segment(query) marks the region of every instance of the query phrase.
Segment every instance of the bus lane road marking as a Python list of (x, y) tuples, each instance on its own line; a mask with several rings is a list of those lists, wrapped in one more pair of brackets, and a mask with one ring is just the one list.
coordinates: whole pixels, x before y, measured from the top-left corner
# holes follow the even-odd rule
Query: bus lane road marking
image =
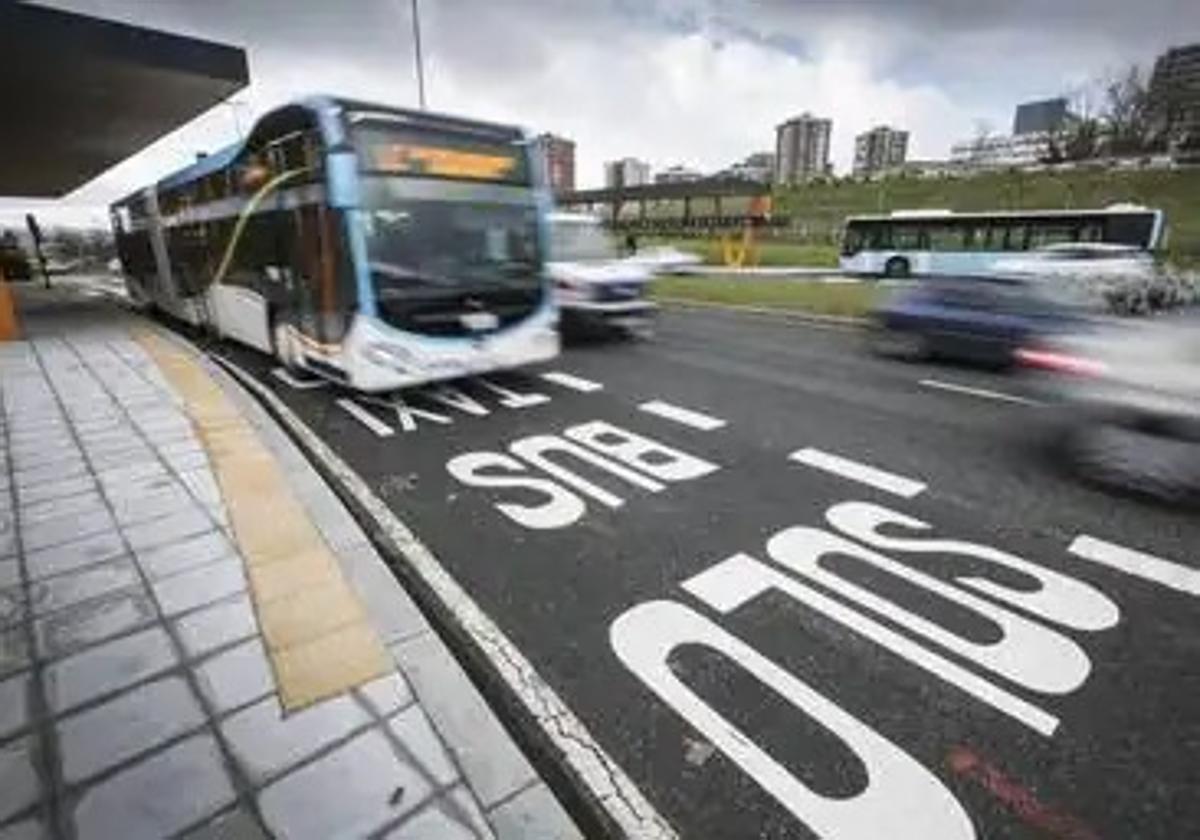
[(351, 399), (347, 398), (336, 399), (336, 404), (365, 426), (369, 430), (379, 437), (392, 437), (395, 433), (395, 429), (388, 424), (378, 419), (375, 415), (363, 408)]
[(918, 384), (927, 388), (953, 393), (967, 395), (989, 400), (1029, 406), (1039, 406), (1044, 404), (1029, 398), (990, 389), (981, 388), (933, 379), (921, 379)]
[(918, 481), (812, 447), (807, 447), (796, 451), (788, 456), (790, 460), (906, 498), (912, 498), (923, 492), (927, 487), (925, 483)]
[(660, 400), (652, 400), (638, 405), (639, 410), (666, 419), (703, 431), (712, 431), (724, 427), (728, 422), (701, 412), (685, 408)]
[(1068, 551), (1078, 557), (1169, 588), (1185, 594), (1200, 597), (1200, 570), (1192, 568), (1085, 534), (1077, 536), (1069, 546)]
[(589, 393), (603, 389), (603, 384), (561, 371), (549, 371), (540, 375), (543, 380), (583, 393)]

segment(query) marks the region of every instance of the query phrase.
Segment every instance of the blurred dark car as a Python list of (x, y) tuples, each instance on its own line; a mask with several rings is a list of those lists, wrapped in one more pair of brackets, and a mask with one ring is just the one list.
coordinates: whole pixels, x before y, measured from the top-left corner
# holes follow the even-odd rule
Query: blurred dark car
[(937, 276), (923, 278), (898, 288), (871, 315), (870, 343), (873, 350), (884, 355), (907, 359), (944, 358), (996, 366), (1010, 366), (1018, 349), (1029, 344), (1035, 336), (1062, 331), (1075, 323), (1078, 317), (1072, 310), (1045, 293), (1045, 284), (1029, 278), (976, 276), (962, 277)]
[(1053, 407), (1055, 449), (1075, 472), (1096, 484), (1172, 502), (1193, 503), (1200, 501), (1200, 311), (1193, 309), (1152, 319), (1112, 320), (1082, 332), (1042, 338), (1017, 353), (1022, 367), (1041, 375), (1032, 377), (1031, 387)]

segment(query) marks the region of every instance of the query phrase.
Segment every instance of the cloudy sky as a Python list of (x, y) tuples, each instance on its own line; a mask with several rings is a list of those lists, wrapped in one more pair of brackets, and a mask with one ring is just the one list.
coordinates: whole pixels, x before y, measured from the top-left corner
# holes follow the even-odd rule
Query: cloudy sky
[[(774, 125), (805, 110), (833, 119), (832, 156), (839, 172), (849, 168), (854, 134), (881, 122), (910, 130), (910, 158), (945, 157), (952, 141), (972, 136), (982, 120), (998, 131), (1008, 131), (1015, 102), (1069, 92), (1135, 61), (1147, 66), (1164, 47), (1200, 41), (1200, 4), (1194, 0), (583, 0), (420, 0), (429, 105), (432, 109), (506, 121), (565, 135), (577, 141), (577, 179), (581, 187), (600, 184), (603, 160), (630, 155), (648, 160), (655, 169), (678, 163), (709, 170), (722, 168), (752, 152), (772, 149)], [(49, 219), (103, 221), (107, 202), (190, 161), (195, 153), (232, 143), (256, 115), (278, 103), (313, 92), (329, 92), (412, 107), (417, 102), (408, 0), (42, 0), (43, 4), (240, 45), (248, 51), (252, 86), (55, 205), (37, 208)], [(0, 215), (19, 208), (0, 199)]]

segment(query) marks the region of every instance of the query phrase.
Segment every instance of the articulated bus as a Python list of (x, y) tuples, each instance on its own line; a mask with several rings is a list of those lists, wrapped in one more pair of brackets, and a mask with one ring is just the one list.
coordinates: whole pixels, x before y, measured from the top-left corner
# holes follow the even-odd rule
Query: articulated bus
[(558, 353), (557, 313), (544, 268), (549, 200), (525, 134), (517, 128), (323, 97), (284, 106), (263, 116), (244, 140), (112, 205), (110, 215), (131, 298), (276, 356), (286, 367), (303, 369), (362, 391), (382, 391), (547, 360)]
[(1027, 251), (1067, 243), (1102, 243), (1146, 251), (1157, 249), (1163, 240), (1164, 212), (1134, 205), (1114, 205), (1105, 209), (954, 213), (949, 211), (895, 211), (889, 215), (848, 217), (843, 235), (840, 265), (844, 272), (901, 277), (916, 274), (988, 274), (1002, 261)]

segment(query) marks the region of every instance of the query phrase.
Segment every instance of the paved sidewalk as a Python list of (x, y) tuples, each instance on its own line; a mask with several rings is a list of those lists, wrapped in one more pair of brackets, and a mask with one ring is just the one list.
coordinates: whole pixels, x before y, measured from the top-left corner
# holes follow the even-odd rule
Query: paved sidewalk
[[(261, 837), (572, 838), (578, 832), (341, 504), (267, 415), (215, 367), (172, 336), (86, 292), (21, 290), (20, 309), (27, 340), (0, 346), (0, 838), (257, 838)], [(372, 679), (308, 706), (330, 690), (295, 693), (285, 715), (276, 680), (283, 672), (279, 653), (337, 636), (348, 625), (384, 658), (349, 680)], [(263, 543), (262, 528), (247, 542), (253, 511), (303, 517), (319, 546), (291, 553)], [(270, 485), (274, 507), (256, 509), (239, 493)], [(199, 412), (220, 402), (224, 426), (205, 427)], [(276, 476), (265, 486), (243, 468), (248, 457)], [(306, 654), (300, 658), (321, 676), (330, 666)], [(179, 390), (181, 368), (197, 385)], [(312, 618), (323, 619), (320, 639), (312, 635)], [(301, 602), (290, 583), (307, 580)], [(233, 409), (238, 429), (225, 435)]]

